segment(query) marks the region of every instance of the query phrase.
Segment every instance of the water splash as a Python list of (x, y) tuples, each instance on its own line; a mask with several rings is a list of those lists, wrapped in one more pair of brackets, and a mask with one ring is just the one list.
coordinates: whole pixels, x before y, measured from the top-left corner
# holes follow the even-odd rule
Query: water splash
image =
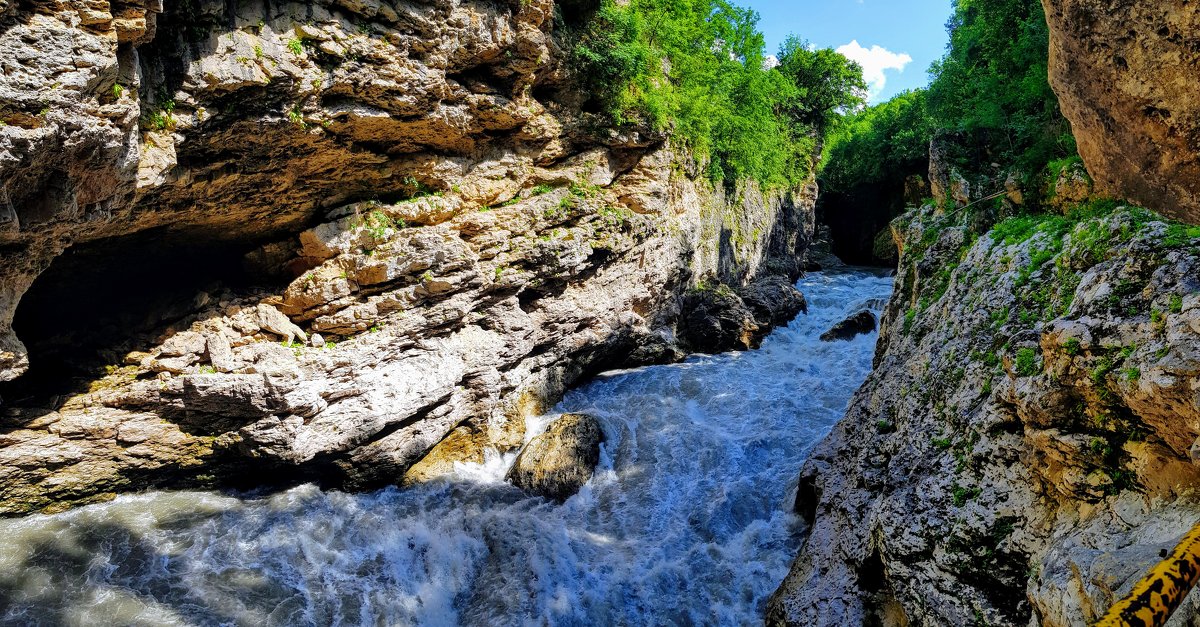
[[(813, 274), (801, 281), (811, 312), (772, 334), (759, 351), (697, 358), (676, 365), (610, 373), (567, 395), (556, 411), (584, 411), (600, 417), (607, 437), (597, 474), (579, 494), (561, 505), (526, 496), (502, 481), (513, 456), (492, 455), (481, 465), (459, 465), (453, 482), (401, 492), (393, 489), (355, 495), (304, 486), (262, 498), (193, 492), (163, 492), (132, 496), (58, 515), (0, 521), (0, 624), (69, 625), (475, 625), (742, 624), (759, 622), (765, 598), (784, 577), (796, 546), (799, 520), (790, 512), (798, 468), (815, 443), (829, 431), (870, 369), (875, 335), (825, 344), (816, 338), (836, 322), (890, 294), (891, 279), (864, 272)], [(529, 426), (541, 430), (549, 420), (535, 418)]]

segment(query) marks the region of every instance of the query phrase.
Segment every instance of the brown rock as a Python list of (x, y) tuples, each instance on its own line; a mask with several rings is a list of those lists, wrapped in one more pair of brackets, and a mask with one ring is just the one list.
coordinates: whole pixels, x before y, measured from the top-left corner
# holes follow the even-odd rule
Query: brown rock
[(554, 422), (546, 432), (530, 441), (517, 458), (507, 477), (517, 487), (534, 494), (561, 501), (575, 494), (591, 477), (594, 469), (599, 460), (600, 445), (604, 440), (604, 435), (597, 418), (584, 414), (565, 414)]
[(1134, 201), (1176, 219), (1200, 224), (1200, 101), (1197, 97), (1197, 78), (1200, 74), (1200, 50), (1193, 44), (1200, 27), (1200, 12), (1190, 0), (1163, 0), (1155, 2), (1131, 2), (1127, 0), (1042, 0), (1050, 28), (1050, 79), (1064, 113), (1071, 122), (1081, 156), (1101, 193)]

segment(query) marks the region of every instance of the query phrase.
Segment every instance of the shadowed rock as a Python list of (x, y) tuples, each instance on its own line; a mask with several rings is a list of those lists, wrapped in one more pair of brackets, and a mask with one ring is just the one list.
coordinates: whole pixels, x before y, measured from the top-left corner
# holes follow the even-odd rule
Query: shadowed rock
[(870, 311), (862, 310), (835, 325), (819, 338), (826, 342), (851, 340), (858, 335), (870, 333), (876, 329), (876, 318)]
[(740, 296), (747, 307), (751, 310), (758, 321), (771, 326), (785, 325), (802, 312), (807, 313), (807, 304), (803, 294), (784, 276), (769, 276), (755, 282), (740, 291)]
[(547, 431), (531, 440), (517, 458), (506, 478), (514, 485), (530, 493), (561, 501), (575, 494), (590, 478), (599, 458), (599, 448), (605, 437), (597, 419), (587, 414), (565, 414), (553, 423)]

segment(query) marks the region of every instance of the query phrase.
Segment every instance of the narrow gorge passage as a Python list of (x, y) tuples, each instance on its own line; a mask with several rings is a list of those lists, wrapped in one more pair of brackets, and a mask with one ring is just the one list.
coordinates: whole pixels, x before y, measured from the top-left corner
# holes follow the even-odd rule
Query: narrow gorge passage
[[(567, 395), (554, 412), (583, 411), (600, 417), (607, 439), (599, 468), (585, 490), (562, 505), (527, 496), (503, 480), (511, 455), (459, 468), (453, 483), (356, 495), (304, 486), (265, 497), (192, 492), (162, 492), (131, 496), (61, 514), (0, 521), (0, 624), (426, 624), (752, 624), (761, 620), (764, 601), (788, 572), (801, 522), (792, 512), (797, 470), (808, 453), (841, 416), (852, 394), (870, 371), (876, 333), (845, 342), (820, 342), (818, 336), (848, 315), (867, 307), (878, 309), (890, 294), (892, 279), (868, 270), (811, 274), (797, 284), (809, 301), (809, 312), (770, 336), (759, 351), (693, 358), (681, 364), (610, 373)], [(543, 428), (549, 417), (532, 421), (531, 435)]]

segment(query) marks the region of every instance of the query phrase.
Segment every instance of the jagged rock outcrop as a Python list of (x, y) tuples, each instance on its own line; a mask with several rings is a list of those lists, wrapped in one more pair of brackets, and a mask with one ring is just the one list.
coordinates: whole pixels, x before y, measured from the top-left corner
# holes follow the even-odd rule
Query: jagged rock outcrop
[(1050, 80), (1065, 116), (1070, 120), (1080, 153), (1101, 193), (1134, 201), (1177, 219), (1200, 224), (1200, 102), (1196, 97), (1195, 81), (1200, 72), (1200, 51), (1194, 44), (1195, 34), (1200, 31), (1200, 13), (1190, 0), (1165, 0), (1151, 3), (1126, 0), (1042, 0), (1050, 29)]
[[(418, 4), (360, 2), (148, 4), (4, 6), (0, 58), (23, 60), (0, 78), (4, 109), (0, 140), (0, 382), (0, 515), (58, 508), (148, 486), (315, 481), (355, 489), (396, 482), (450, 433), (474, 446), (513, 450), (521, 444), (524, 416), (544, 410), (571, 384), (602, 368), (676, 360), (684, 353), (674, 334), (683, 295), (702, 281), (740, 287), (761, 276), (797, 276), (813, 229), (814, 188), (764, 194), (750, 183), (729, 194), (698, 176), (704, 168), (646, 129), (605, 130), (572, 96), (549, 1), (491, 3), (440, 0)], [(408, 478), (425, 480), (446, 466), (431, 460)]]
[(516, 486), (530, 493), (561, 501), (577, 493), (591, 477), (600, 457), (600, 447), (604, 440), (604, 433), (597, 418), (585, 414), (565, 414), (554, 421), (545, 432), (533, 438), (520, 452), (506, 478)]
[(682, 315), (678, 325), (678, 337), (690, 351), (714, 354), (727, 351), (757, 348), (773, 327), (785, 324), (808, 308), (804, 296), (784, 277), (773, 275), (764, 278), (736, 291), (723, 284), (704, 283), (689, 291), (682, 301)]
[[(1162, 221), (1145, 211), (1125, 208), (1080, 220), (1053, 215), (1015, 218), (980, 236), (970, 212), (945, 213), (930, 205), (899, 219), (895, 225), (902, 254), (895, 292), (883, 319), (874, 372), (855, 396), (845, 417), (803, 467), (796, 507), (809, 524), (802, 550), (768, 608), (768, 624), (811, 625), (883, 624), (1084, 626), (1094, 621), (1200, 518), (1195, 490), (1200, 470), (1190, 453), (1200, 431), (1200, 231)], [(1170, 624), (1189, 624), (1199, 615), (1193, 601)]]

